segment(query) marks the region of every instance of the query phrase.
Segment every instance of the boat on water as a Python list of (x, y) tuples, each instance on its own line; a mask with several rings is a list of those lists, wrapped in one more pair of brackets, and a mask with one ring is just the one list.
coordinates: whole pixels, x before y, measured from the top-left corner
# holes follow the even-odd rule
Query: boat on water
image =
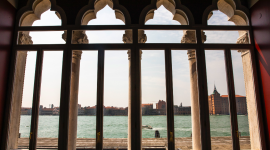
[(149, 125), (142, 125), (142, 129), (151, 129), (153, 128)]

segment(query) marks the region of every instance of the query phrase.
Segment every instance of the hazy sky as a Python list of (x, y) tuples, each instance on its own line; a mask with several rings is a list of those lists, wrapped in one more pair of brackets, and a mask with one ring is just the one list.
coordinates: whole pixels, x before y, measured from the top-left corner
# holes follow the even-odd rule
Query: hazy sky
[[(117, 51), (105, 51), (105, 69), (104, 92), (104, 102), (105, 106), (109, 106), (126, 107), (128, 103), (128, 57), (126, 49)], [(164, 51), (160, 50), (143, 50), (142, 61), (142, 103), (155, 103), (159, 100), (166, 100)], [(41, 93), (41, 100), (40, 104), (48, 107), (50, 103), (59, 106), (60, 100), (60, 95), (62, 63), (62, 51), (55, 51), (51, 52), (45, 51), (44, 56)], [(83, 51), (81, 61), (79, 91), (79, 103), (83, 106), (96, 106), (97, 67), (97, 51)], [(184, 106), (190, 106), (190, 88), (189, 65), (188, 58), (186, 50), (172, 50), (173, 77), (174, 97), (174, 104), (178, 105), (182, 102)], [(225, 70), (224, 55), (223, 51), (206, 51), (207, 78), (208, 80), (208, 93), (211, 94), (215, 83), (217, 88), (221, 95), (227, 94), (226, 77)], [(22, 107), (31, 107), (32, 101), (35, 66), (36, 52), (28, 52), (25, 76), (25, 80)], [(180, 43), (183, 33), (182, 31), (144, 31), (147, 35), (147, 43)], [(124, 31), (86, 31), (90, 43), (123, 43), (122, 38)], [(243, 75), (241, 55), (237, 51), (233, 51), (232, 54), (236, 94), (245, 95), (245, 89)], [(62, 38), (63, 31), (51, 32), (30, 32), (34, 44), (64, 44), (65, 42)], [(206, 31), (207, 39), (206, 43), (235, 43), (239, 36), (237, 31)], [(110, 7), (107, 6), (97, 13), (97, 19), (90, 20), (89, 25), (108, 24), (125, 24), (120, 20), (116, 19), (114, 12)], [(148, 21), (146, 24), (168, 24), (181, 25), (176, 21), (172, 20), (173, 15), (162, 6), (155, 12), (154, 19)], [(57, 17), (53, 11), (47, 11), (41, 16), (41, 20), (35, 21), (33, 26), (56, 25), (61, 25), (61, 20)], [(233, 23), (228, 21), (227, 16), (218, 11), (214, 11), (214, 14), (207, 23), (210, 25), (233, 25)]]

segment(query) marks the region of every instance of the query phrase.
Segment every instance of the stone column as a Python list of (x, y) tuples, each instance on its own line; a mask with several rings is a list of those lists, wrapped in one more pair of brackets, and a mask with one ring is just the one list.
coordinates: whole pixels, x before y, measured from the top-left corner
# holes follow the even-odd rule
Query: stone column
[[(193, 150), (201, 150), (200, 125), (200, 114), (199, 109), (200, 109), (199, 105), (198, 96), (197, 77), (196, 63), (195, 50), (188, 50), (187, 54), (188, 56), (190, 72), (190, 83), (191, 101), (191, 105), (192, 125), (192, 144)], [(181, 41), (181, 43), (192, 43), (196, 44), (196, 32), (194, 31), (184, 31), (184, 35)], [(205, 42), (206, 38), (206, 36), (203, 31), (202, 33), (202, 37), (203, 41), (201, 42)]]
[[(77, 126), (78, 106), (78, 99), (79, 85), (79, 81), (80, 63), (82, 51), (80, 50), (73, 50), (72, 55), (72, 65), (71, 84), (70, 99), (69, 118), (69, 124), (68, 143), (68, 150), (76, 150), (77, 130)], [(89, 43), (85, 31), (73, 31), (72, 42), (72, 44), (87, 44)], [(66, 31), (63, 35), (63, 39), (66, 40)]]
[[(21, 107), (23, 94), (24, 82), (26, 63), (27, 55), (27, 51), (18, 51), (17, 54), (16, 59), (14, 80), (13, 87), (13, 91), (11, 107), (10, 122), (9, 132), (8, 149), (17, 149), (18, 147), (18, 141), (20, 125)], [(22, 45), (29, 44), (33, 44), (33, 40), (32, 42), (31, 36), (29, 36), (29, 32), (20, 32), (19, 35), (19, 39), (18, 44)]]
[[(128, 54), (129, 66), (129, 94), (128, 111), (128, 150), (131, 150), (131, 133), (132, 129), (131, 127), (132, 119), (130, 113), (131, 115), (131, 107), (132, 109), (131, 103), (132, 105), (131, 98), (131, 75), (130, 77), (131, 71), (131, 52), (129, 49), (127, 53)], [(123, 36), (123, 42), (126, 43), (133, 43), (132, 32), (132, 30), (126, 30), (124, 35)], [(138, 43), (145, 43), (147, 39), (147, 37), (145, 33), (144, 35), (144, 30), (139, 30), (138, 33)], [(142, 59), (142, 51), (140, 51), (140, 58), (138, 59)], [(140, 129), (141, 127), (143, 125), (140, 125)], [(142, 111), (138, 112), (141, 113), (141, 112)], [(141, 133), (141, 130), (140, 131)]]
[[(248, 112), (249, 128), (250, 133), (250, 137), (251, 149), (254, 150), (261, 149), (261, 145), (259, 127), (259, 120), (258, 118), (256, 98), (255, 91), (254, 83), (253, 70), (252, 66), (250, 50), (238, 50), (238, 52), (241, 52), (242, 61), (243, 67), (243, 71), (245, 84), (246, 96)], [(237, 43), (238, 44), (249, 44), (249, 38), (248, 33), (246, 33), (244, 34), (238, 38)]]

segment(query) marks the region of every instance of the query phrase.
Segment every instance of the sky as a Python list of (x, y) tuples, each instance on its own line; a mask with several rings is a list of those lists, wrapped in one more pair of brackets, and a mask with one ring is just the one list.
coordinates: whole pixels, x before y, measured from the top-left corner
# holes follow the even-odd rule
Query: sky
[[(116, 51), (105, 51), (104, 99), (104, 106), (128, 107), (128, 72), (129, 71), (127, 50), (120, 50)], [(165, 63), (163, 50), (143, 50), (141, 67), (142, 85), (142, 103), (153, 103), (155, 109), (155, 104), (160, 100), (166, 100), (165, 75)], [(59, 106), (60, 102), (60, 94), (62, 70), (62, 61), (63, 51), (45, 51), (44, 56), (42, 79), (40, 104), (48, 108), (50, 103)], [(83, 51), (81, 60), (78, 103), (83, 106), (96, 106), (97, 67), (97, 51)], [(188, 58), (186, 50), (172, 50), (172, 57), (174, 104), (179, 106), (182, 102), (184, 106), (190, 106), (190, 87), (189, 64)], [(221, 95), (227, 95), (226, 79), (224, 57), (224, 52), (221, 50), (206, 50), (206, 61), (208, 89), (208, 94), (213, 93), (214, 83)], [(32, 103), (36, 55), (36, 52), (28, 52), (25, 76), (22, 107), (31, 107)], [(145, 31), (147, 38), (147, 43), (180, 43), (183, 33), (182, 31), (155, 31)], [(122, 43), (124, 31), (86, 31), (90, 43)], [(245, 95), (245, 89), (241, 55), (235, 49), (232, 54), (236, 94), (241, 95)], [(63, 31), (51, 32), (30, 32), (34, 44), (66, 44), (62, 37)], [(239, 36), (237, 31), (206, 31), (207, 39), (206, 43), (235, 43)], [(87, 25), (99, 25), (110, 24), (125, 25), (122, 21), (115, 18), (114, 10), (107, 6), (97, 13), (97, 18), (90, 21)], [(146, 24), (166, 24), (181, 25), (176, 21), (172, 20), (173, 15), (162, 6), (155, 11), (154, 19), (147, 21)], [(41, 15), (41, 20), (34, 22), (33, 26), (52, 26), (61, 25), (61, 20), (56, 16), (54, 11), (47, 11)], [(231, 22), (229, 22), (227, 16), (218, 11), (214, 11), (214, 15), (208, 20), (208, 25), (235, 25)]]

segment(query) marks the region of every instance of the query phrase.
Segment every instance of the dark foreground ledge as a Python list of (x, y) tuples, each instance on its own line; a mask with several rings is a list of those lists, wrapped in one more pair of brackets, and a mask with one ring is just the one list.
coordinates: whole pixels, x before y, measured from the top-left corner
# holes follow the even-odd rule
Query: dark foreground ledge
[[(142, 141), (143, 150), (165, 150), (167, 146), (167, 139), (165, 138), (143, 138)], [(104, 150), (126, 150), (127, 148), (127, 139), (125, 138), (104, 138), (103, 140)], [(212, 150), (231, 150), (232, 148), (232, 141), (231, 137), (213, 137), (211, 138)], [(37, 149), (42, 149), (44, 150), (44, 148), (51, 149), (57, 149), (58, 139), (56, 138), (38, 138), (37, 143)], [(175, 138), (175, 146), (176, 150), (180, 149), (181, 150), (191, 150), (192, 148), (192, 138), (190, 137), (187, 137), (183, 138)], [(84, 149), (84, 150), (88, 149), (90, 150), (95, 149), (95, 139), (93, 138), (78, 138), (77, 141), (77, 150)], [(241, 150), (246, 150), (251, 149), (250, 142), (250, 137), (248, 136), (243, 136), (241, 137), (240, 138), (240, 146)], [(18, 145), (19, 149), (27, 149), (28, 147), (29, 139), (27, 138), (19, 138), (18, 141)]]

